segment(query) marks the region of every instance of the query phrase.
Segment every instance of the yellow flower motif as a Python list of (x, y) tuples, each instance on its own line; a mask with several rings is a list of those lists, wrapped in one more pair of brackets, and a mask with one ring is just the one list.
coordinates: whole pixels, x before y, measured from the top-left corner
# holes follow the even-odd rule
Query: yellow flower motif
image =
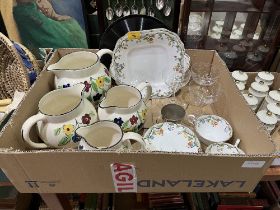
[(145, 119), (147, 114), (147, 109), (143, 109), (145, 110), (142, 110), (142, 118)]
[(99, 87), (103, 87), (104, 85), (104, 77), (98, 77), (98, 79), (96, 81), (97, 86)]
[(63, 128), (64, 133), (68, 136), (69, 135), (73, 134), (74, 130), (74, 125), (70, 124), (66, 124), (68, 125), (64, 125)]

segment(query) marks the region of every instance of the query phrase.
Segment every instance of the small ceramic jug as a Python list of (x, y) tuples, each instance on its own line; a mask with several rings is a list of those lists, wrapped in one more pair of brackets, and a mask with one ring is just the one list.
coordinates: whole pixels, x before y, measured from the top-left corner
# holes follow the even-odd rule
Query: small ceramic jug
[(251, 85), (251, 86), (248, 91), (258, 99), (258, 103), (259, 105), (266, 96), (268, 94), (269, 88), (263, 81), (259, 81), (261, 82), (253, 82)]
[(247, 94), (243, 94), (244, 97), (247, 103), (254, 112), (257, 108), (258, 103), (258, 99), (253, 95), (249, 93), (245, 93)]
[(48, 66), (46, 70), (53, 72), (55, 75), (55, 88), (66, 88), (78, 83), (85, 83), (85, 97), (92, 102), (98, 103), (104, 94), (111, 86), (111, 78), (108, 71), (104, 65), (100, 62), (100, 58), (105, 54), (109, 54), (112, 55), (112, 51), (107, 49), (103, 49), (95, 53), (87, 51), (80, 51), (71, 53), (64, 56), (56, 63)]
[(274, 76), (271, 72), (265, 71), (260, 71), (262, 72), (258, 72), (257, 76), (255, 77), (255, 81), (258, 82), (262, 81), (267, 85), (269, 86), (273, 84)]
[(270, 132), (274, 129), (277, 122), (277, 118), (272, 112), (265, 110), (260, 110), (262, 111), (258, 111), (256, 115), (257, 115), (258, 119), (265, 125), (266, 129)]
[[(116, 123), (121, 127), (124, 132), (131, 131), (137, 132), (141, 129), (143, 125), (146, 118), (147, 108), (146, 102), (150, 99), (152, 92), (152, 88), (150, 84), (145, 82), (139, 84), (136, 88), (132, 86), (126, 85), (121, 85), (113, 87), (109, 89), (104, 98), (99, 105), (98, 110), (98, 115), (100, 120), (108, 120), (112, 121)], [(144, 94), (143, 98), (141, 91), (145, 91)]]
[(240, 70), (236, 70), (232, 72), (232, 77), (233, 77), (235, 81), (239, 81), (239, 83), (244, 83), (242, 84), (246, 85), (248, 78), (248, 77), (247, 73), (244, 72)]
[[(87, 99), (82, 96), (84, 85), (82, 84), (78, 84), (66, 89), (60, 89), (52, 91), (48, 93), (41, 98), (39, 102), (39, 113), (28, 118), (24, 123), (22, 127), (22, 137), (31, 147), (36, 148), (42, 148), (53, 147), (53, 148), (76, 147), (78, 144), (77, 140), (75, 137), (74, 132), (77, 127), (88, 125), (93, 123), (97, 121), (97, 114), (95, 109), (93, 105)], [(39, 137), (45, 142), (43, 143), (37, 143), (31, 139), (29, 134), (31, 129), (36, 123), (37, 125)]]
[(259, 109), (260, 110), (264, 110), (266, 109), (268, 104), (271, 103), (280, 103), (280, 90), (273, 90), (271, 91), (270, 91), (263, 101)]
[(78, 128), (76, 131), (76, 136), (80, 139), (79, 150), (116, 150), (121, 148), (124, 149), (130, 149), (132, 148), (130, 140), (133, 140), (140, 144), (139, 150), (145, 150), (145, 143), (143, 140), (142, 136), (136, 133), (132, 132), (123, 133), (121, 129), (117, 124), (110, 121), (100, 121), (91, 125)]
[(279, 124), (280, 120), (280, 103), (270, 103), (268, 104), (267, 105), (267, 110), (273, 113), (277, 118), (277, 121)]

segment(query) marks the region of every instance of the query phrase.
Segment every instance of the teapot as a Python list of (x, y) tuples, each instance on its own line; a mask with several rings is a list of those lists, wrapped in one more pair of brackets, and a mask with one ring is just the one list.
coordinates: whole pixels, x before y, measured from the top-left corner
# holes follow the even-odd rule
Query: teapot
[(107, 69), (100, 61), (100, 59), (104, 54), (108, 54), (112, 55), (112, 51), (108, 49), (102, 49), (95, 53), (87, 51), (83, 51), (73, 52), (64, 56), (56, 63), (52, 64), (47, 67), (47, 70), (53, 72), (55, 75), (55, 89), (66, 88), (78, 83), (84, 83), (85, 87), (85, 97), (90, 101), (97, 104), (104, 95), (104, 94), (111, 86), (111, 78)]
[[(85, 88), (85, 84), (78, 84), (66, 89), (53, 90), (42, 97), (39, 102), (39, 113), (28, 118), (24, 123), (22, 127), (22, 136), (25, 142), (27, 142), (32, 148), (46, 148), (51, 147), (55, 148), (76, 147), (78, 146), (78, 140), (75, 136), (75, 131), (78, 127), (92, 124), (97, 121), (97, 114), (95, 109), (91, 102), (84, 98), (82, 93)], [(37, 143), (32, 140), (30, 136), (30, 130), (36, 123), (37, 125), (38, 133), (40, 137), (45, 143)]]
[[(135, 87), (127, 85), (121, 85), (110, 88), (106, 94), (104, 98), (100, 103), (98, 107), (98, 115), (100, 120), (109, 120), (114, 122), (120, 126), (124, 132), (132, 131), (135, 132), (139, 131), (142, 127), (146, 118), (147, 108), (146, 102), (150, 99), (152, 92), (152, 88), (150, 84), (146, 82), (144, 82)], [(143, 96), (141, 92), (141, 91), (143, 91)]]

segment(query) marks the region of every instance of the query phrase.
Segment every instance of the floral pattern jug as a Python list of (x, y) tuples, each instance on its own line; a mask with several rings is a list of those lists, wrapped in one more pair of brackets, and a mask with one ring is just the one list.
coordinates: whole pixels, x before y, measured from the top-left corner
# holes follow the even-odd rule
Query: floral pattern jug
[(98, 115), (100, 120), (109, 120), (114, 122), (120, 126), (124, 132), (132, 131), (135, 132), (139, 131), (142, 128), (146, 118), (147, 111), (147, 107), (146, 102), (150, 99), (152, 92), (152, 88), (150, 84), (144, 82), (139, 84), (136, 88), (132, 86), (126, 85), (121, 85), (113, 87), (109, 89), (104, 98), (99, 105), (98, 110)]
[(104, 65), (100, 62), (100, 58), (105, 54), (109, 54), (112, 55), (112, 51), (108, 49), (102, 49), (95, 53), (87, 51), (80, 51), (71, 53), (64, 56), (56, 63), (48, 66), (46, 70), (53, 72), (55, 75), (55, 85), (56, 89), (61, 88), (66, 88), (78, 83), (85, 83), (85, 97), (90, 101), (96, 104), (98, 103), (104, 94), (111, 86), (111, 78), (108, 71)]
[[(83, 84), (77, 84), (70, 88), (54, 90), (48, 93), (41, 98), (39, 102), (39, 113), (28, 118), (24, 123), (22, 127), (22, 137), (32, 148), (46, 148), (50, 147), (55, 148), (72, 148), (78, 146), (78, 138), (75, 137), (75, 130), (79, 127), (92, 124), (97, 121), (97, 114), (95, 109), (91, 102), (84, 98), (82, 93), (85, 87)], [(30, 138), (30, 129), (37, 123), (38, 132), (39, 136), (45, 143), (37, 143)]]

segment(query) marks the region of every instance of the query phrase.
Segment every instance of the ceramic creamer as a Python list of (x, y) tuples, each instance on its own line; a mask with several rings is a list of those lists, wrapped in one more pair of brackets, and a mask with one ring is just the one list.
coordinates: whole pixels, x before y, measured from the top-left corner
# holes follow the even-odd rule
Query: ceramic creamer
[(97, 103), (103, 97), (105, 92), (111, 87), (111, 78), (107, 69), (100, 61), (100, 59), (104, 54), (108, 54), (112, 55), (112, 51), (107, 49), (103, 49), (95, 53), (87, 51), (83, 51), (73, 52), (64, 56), (56, 63), (48, 66), (46, 70), (53, 72), (55, 75), (55, 85), (56, 89), (61, 88), (66, 88), (78, 83), (83, 83), (85, 86), (85, 96), (89, 101)]
[(146, 118), (147, 111), (147, 107), (146, 102), (150, 99), (152, 92), (151, 84), (143, 82), (145, 83), (141, 83), (136, 87), (125, 85), (121, 85), (113, 87), (109, 89), (104, 98), (99, 105), (98, 110), (98, 115), (100, 120), (109, 120), (114, 122), (120, 126), (124, 132), (131, 131), (137, 132), (142, 128)]
[(258, 111), (256, 115), (257, 115), (258, 119), (263, 123), (266, 129), (270, 132), (274, 129), (277, 122), (277, 118), (272, 112), (265, 110), (260, 110), (262, 111)]
[(259, 109), (260, 112), (260, 110), (264, 110), (266, 109), (268, 104), (273, 103), (280, 103), (280, 90), (271, 90), (273, 91), (269, 91), (268, 95), (266, 96), (261, 105)]
[[(83, 94), (84, 84), (78, 84), (73, 86), (66, 89), (62, 89), (54, 90), (48, 93), (41, 98), (39, 102), (39, 113), (28, 118), (24, 123), (22, 127), (22, 136), (25, 142), (27, 142), (31, 147), (36, 148), (48, 148), (46, 147), (60, 148), (77, 147), (78, 143), (78, 139), (76, 139), (74, 133), (76, 129), (81, 126), (85, 126), (93, 123), (97, 121), (97, 114), (95, 109), (91, 102), (84, 98), (82, 92)], [(30, 136), (30, 129), (37, 123), (38, 132), (39, 136), (45, 143), (36, 143)]]

